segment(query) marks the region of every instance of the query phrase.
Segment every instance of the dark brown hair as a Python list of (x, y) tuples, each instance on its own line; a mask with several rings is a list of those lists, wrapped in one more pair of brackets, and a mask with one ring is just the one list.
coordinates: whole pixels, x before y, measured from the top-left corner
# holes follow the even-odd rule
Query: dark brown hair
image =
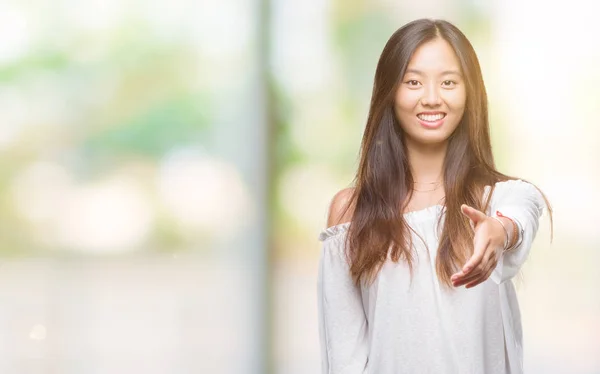
[[(461, 212), (460, 208), (463, 203), (482, 211), (486, 210), (496, 182), (515, 179), (496, 170), (491, 147), (488, 117), (487, 96), (478, 59), (471, 44), (459, 29), (447, 21), (422, 19), (407, 23), (393, 34), (385, 45), (377, 65), (368, 117), (361, 145), (359, 166), (354, 181), (355, 188), (346, 208), (353, 207), (352, 220), (346, 240), (346, 245), (351, 274), (357, 286), (362, 280), (372, 282), (387, 258), (389, 249), (392, 261), (407, 260), (412, 273), (413, 260), (411, 229), (402, 215), (412, 192), (413, 181), (403, 140), (404, 135), (395, 115), (393, 107), (395, 94), (412, 55), (419, 46), (436, 38), (443, 38), (453, 49), (460, 63), (466, 86), (466, 107), (461, 121), (449, 138), (444, 164), (445, 212), (445, 221), (437, 252), (436, 271), (443, 284), (451, 285), (450, 276), (463, 264), (472, 252), (473, 233), (467, 219)], [(492, 187), (487, 200), (482, 202), (485, 185)], [(550, 205), (543, 194), (551, 217)]]

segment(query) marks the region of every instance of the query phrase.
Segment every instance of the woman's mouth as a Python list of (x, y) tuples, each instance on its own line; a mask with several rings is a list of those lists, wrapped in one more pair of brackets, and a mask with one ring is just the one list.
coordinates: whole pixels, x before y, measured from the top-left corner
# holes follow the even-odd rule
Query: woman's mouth
[(422, 126), (431, 129), (439, 128), (443, 123), (447, 113), (441, 112), (435, 112), (433, 113), (421, 113), (417, 114), (418, 119)]

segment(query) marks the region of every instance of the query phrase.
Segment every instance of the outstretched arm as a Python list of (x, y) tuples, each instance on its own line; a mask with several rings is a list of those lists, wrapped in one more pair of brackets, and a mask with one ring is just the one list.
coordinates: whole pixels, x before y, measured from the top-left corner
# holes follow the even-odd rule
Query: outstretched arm
[[(467, 288), (473, 287), (489, 278), (499, 284), (515, 276), (527, 258), (539, 226), (539, 219), (543, 212), (545, 205), (542, 195), (532, 184), (519, 180), (510, 180), (498, 183), (491, 200), (491, 213), (500, 212), (503, 217), (491, 218), (484, 213), (466, 205), (462, 205), (462, 212), (470, 219), (474, 232), (474, 251), (472, 256), (459, 272), (455, 273), (451, 279), (454, 286), (461, 286), (466, 284)], [(503, 251), (505, 242), (517, 244), (508, 251)]]

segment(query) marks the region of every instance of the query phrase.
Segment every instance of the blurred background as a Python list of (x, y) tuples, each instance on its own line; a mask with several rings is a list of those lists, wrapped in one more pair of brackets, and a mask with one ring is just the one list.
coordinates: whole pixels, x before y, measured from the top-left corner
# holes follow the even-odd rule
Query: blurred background
[(377, 60), (388, 37), (403, 24), (421, 17), (444, 18), (456, 24), (470, 39), (479, 55), (488, 91), (494, 151), (501, 171), (533, 181), (547, 193), (555, 208), (554, 242), (550, 243), (550, 222), (545, 215), (531, 256), (517, 285), (523, 317), (526, 373), (600, 374), (600, 196), (600, 121), (595, 114), (600, 108), (600, 26), (596, 1), (491, 1), (193, 0), (1, 0), (0, 17), (0, 373), (216, 373), (320, 373), (315, 279), (321, 246), (316, 237), (325, 226), (328, 205), (335, 192), (350, 185), (355, 170)]

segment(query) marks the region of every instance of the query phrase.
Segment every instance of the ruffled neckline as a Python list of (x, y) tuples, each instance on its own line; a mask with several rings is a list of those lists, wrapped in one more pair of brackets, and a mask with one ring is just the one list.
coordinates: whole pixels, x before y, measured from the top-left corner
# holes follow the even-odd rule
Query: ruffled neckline
[[(439, 204), (437, 204), (418, 210), (404, 213), (403, 217), (409, 221), (421, 221), (437, 217), (444, 206)], [(351, 222), (346, 222), (323, 229), (319, 234), (319, 240), (323, 241), (327, 239), (347, 232)], [(521, 179), (508, 179), (510, 180), (500, 181), (495, 183), (496, 189), (501, 186), (508, 186), (512, 185), (529, 184)], [(491, 186), (487, 184), (484, 188), (484, 199), (487, 198), (487, 194), (490, 192)]]
[[(409, 212), (403, 214), (404, 218), (409, 221), (436, 218), (444, 206), (440, 204), (436, 204), (422, 209)], [(326, 240), (328, 238), (336, 236), (347, 232), (351, 222), (347, 222), (339, 224), (323, 229), (319, 234), (319, 240), (322, 241)]]

